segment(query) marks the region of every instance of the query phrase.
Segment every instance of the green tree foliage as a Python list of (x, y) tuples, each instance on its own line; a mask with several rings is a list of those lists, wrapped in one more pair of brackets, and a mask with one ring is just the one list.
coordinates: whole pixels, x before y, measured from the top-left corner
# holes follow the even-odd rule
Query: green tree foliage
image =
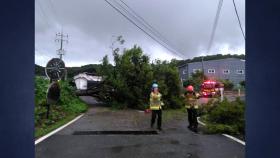
[(206, 120), (208, 122), (207, 126), (209, 134), (210, 133), (219, 133), (238, 134), (244, 135), (245, 133), (245, 116), (244, 118), (245, 110), (245, 102), (240, 100), (238, 97), (235, 101), (231, 102), (229, 102), (226, 98), (224, 101), (220, 102), (215, 102), (213, 106), (207, 115)]
[(243, 87), (245, 87), (245, 79), (243, 82), (242, 80), (239, 84)]
[(194, 73), (192, 73), (191, 77), (183, 83), (184, 87), (189, 85), (193, 85), (195, 90), (195, 91), (199, 91), (200, 89), (200, 87), (203, 82), (203, 81), (207, 79), (207, 76), (203, 75), (203, 72), (201, 71), (197, 71)]
[(227, 80), (218, 80), (224, 84), (224, 89), (227, 90), (232, 90), (234, 86), (234, 85), (230, 80), (226, 79)]
[(85, 65), (80, 67), (67, 67), (67, 72), (68, 78), (73, 79), (74, 76), (79, 74), (80, 73), (85, 72), (93, 74), (97, 74), (100, 68), (100, 64), (87, 64), (89, 65)]
[(114, 69), (113, 65), (110, 64), (109, 61), (107, 54), (106, 56), (104, 56), (102, 60), (102, 64), (100, 66), (100, 70), (99, 68), (98, 74), (99, 74), (106, 78), (107, 76), (108, 78), (112, 77), (113, 73), (113, 67)]
[(163, 95), (163, 100), (166, 104), (166, 106), (175, 108), (181, 106), (181, 102), (179, 97), (180, 89), (179, 75), (177, 69), (176, 64), (168, 63), (166, 61), (162, 62), (158, 60), (155, 64), (150, 64), (150, 60), (148, 56), (144, 54), (140, 47), (134, 46), (133, 48), (126, 50), (121, 54), (115, 52), (113, 53), (114, 59), (114, 66), (109, 64), (107, 55), (103, 58), (101, 67), (100, 72), (105, 78), (103, 91), (100, 92), (104, 94), (111, 88), (110, 97), (105, 100), (121, 108), (133, 108), (144, 109), (149, 103), (149, 95), (151, 91), (151, 87), (153, 80), (157, 80), (159, 87), (160, 91)]
[(180, 108), (182, 105), (183, 100), (184, 99), (180, 98), (180, 89), (181, 85), (180, 83), (179, 74), (178, 70), (176, 66), (172, 61), (169, 63), (166, 61), (161, 62), (160, 60), (156, 60), (155, 64), (152, 64), (154, 79), (158, 81), (160, 87), (160, 91), (163, 95), (163, 98), (167, 108)]
[(45, 68), (39, 65), (36, 65), (35, 63), (35, 74), (38, 76), (45, 76)]

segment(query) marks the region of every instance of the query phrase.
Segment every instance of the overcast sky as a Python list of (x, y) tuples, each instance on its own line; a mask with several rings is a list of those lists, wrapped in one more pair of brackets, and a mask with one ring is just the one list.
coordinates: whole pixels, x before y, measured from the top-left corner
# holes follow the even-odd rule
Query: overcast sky
[[(63, 58), (67, 66), (79, 66), (87, 64), (99, 63), (103, 56), (108, 54), (112, 62), (111, 52), (109, 47), (114, 36), (122, 35), (126, 41), (124, 47), (129, 48), (136, 44), (142, 48), (145, 54), (147, 54), (153, 59), (169, 60), (173, 58), (181, 59), (184, 58), (191, 58), (202, 55), (206, 55), (206, 51), (209, 41), (219, 0), (122, 0), (167, 39), (170, 46), (175, 49), (183, 55), (179, 56), (161, 46), (126, 19), (103, 0), (35, 0), (35, 63), (45, 67), (48, 60), (57, 56), (56, 51), (59, 47), (59, 44), (55, 42), (55, 34), (63, 28), (63, 32), (69, 35), (69, 43), (65, 45), (66, 54)], [(232, 0), (224, 0), (217, 28), (212, 47), (209, 54), (245, 54), (245, 43), (236, 17)], [(243, 29), (245, 29), (245, 0), (235, 0)], [(121, 2), (118, 0), (107, 0), (117, 6), (116, 2)], [(137, 24), (144, 28), (141, 24)]]

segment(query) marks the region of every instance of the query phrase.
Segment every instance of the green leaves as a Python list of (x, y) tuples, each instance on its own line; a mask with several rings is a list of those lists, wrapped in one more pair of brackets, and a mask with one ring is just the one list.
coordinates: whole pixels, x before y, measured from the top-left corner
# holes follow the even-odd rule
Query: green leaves
[(220, 102), (214, 102), (212, 106), (206, 105), (203, 106), (209, 106), (209, 107), (206, 111), (206, 121), (208, 122), (207, 126), (208, 132), (213, 133), (218, 133), (239, 134), (245, 134), (245, 120), (244, 116), (245, 110), (245, 102), (238, 99), (232, 102), (230, 102), (225, 99), (224, 101)]
[(234, 86), (234, 85), (230, 80), (226, 79), (227, 80), (220, 80), (224, 85), (225, 90), (232, 90)]
[(195, 91), (199, 91), (200, 89), (200, 85), (203, 83), (204, 79), (207, 79), (207, 76), (204, 75), (203, 77), (203, 72), (201, 71), (197, 71), (194, 73), (192, 73), (191, 77), (186, 81), (182, 84), (185, 86), (189, 85), (193, 85), (195, 90)]
[[(110, 100), (105, 101), (111, 102), (115, 107), (115, 105), (132, 108), (143, 109), (149, 102), (149, 95), (151, 91), (151, 87), (153, 80), (157, 80), (161, 94), (163, 95), (163, 100), (167, 107), (174, 108), (178, 108), (183, 104), (179, 98), (180, 90), (180, 83), (178, 70), (176, 64), (158, 60), (153, 64), (148, 63), (150, 60), (148, 56), (144, 54), (141, 48), (135, 45), (133, 48), (124, 51), (123, 54), (113, 53), (114, 58), (115, 66), (111, 69), (106, 56), (103, 58), (103, 62), (100, 71), (104, 76), (107, 76), (104, 83), (104, 87), (113, 87), (114, 91), (112, 92)], [(100, 94), (105, 94), (105, 92), (101, 92)]]

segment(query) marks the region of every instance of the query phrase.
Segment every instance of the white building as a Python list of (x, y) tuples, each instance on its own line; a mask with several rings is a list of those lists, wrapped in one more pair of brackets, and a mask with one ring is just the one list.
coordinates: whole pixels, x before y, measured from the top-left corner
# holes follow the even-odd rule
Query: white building
[(74, 79), (76, 86), (77, 90), (86, 90), (92, 86), (96, 85), (97, 84), (102, 81), (102, 77), (100, 76), (96, 76), (90, 75), (86, 73), (81, 73), (79, 74), (75, 76), (74, 75)]

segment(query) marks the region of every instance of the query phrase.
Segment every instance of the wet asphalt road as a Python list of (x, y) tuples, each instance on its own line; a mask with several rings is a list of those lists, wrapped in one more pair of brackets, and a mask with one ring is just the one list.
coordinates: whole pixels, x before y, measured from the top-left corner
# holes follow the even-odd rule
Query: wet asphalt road
[[(241, 158), (245, 157), (245, 148), (244, 146), (221, 135), (211, 135), (197, 134), (192, 132), (187, 129), (186, 117), (181, 119), (163, 122), (163, 131), (156, 135), (72, 135), (76, 131), (136, 131), (143, 130), (148, 131), (153, 130), (149, 128), (150, 114), (145, 114), (145, 113), (133, 110), (117, 111), (110, 111), (108, 108), (92, 106), (84, 116), (74, 123), (52, 136), (37, 145), (35, 150), (36, 158), (135, 158), (171, 158), (169, 157), (179, 158)], [(94, 104), (95, 101), (88, 97), (84, 97), (83, 99)]]

